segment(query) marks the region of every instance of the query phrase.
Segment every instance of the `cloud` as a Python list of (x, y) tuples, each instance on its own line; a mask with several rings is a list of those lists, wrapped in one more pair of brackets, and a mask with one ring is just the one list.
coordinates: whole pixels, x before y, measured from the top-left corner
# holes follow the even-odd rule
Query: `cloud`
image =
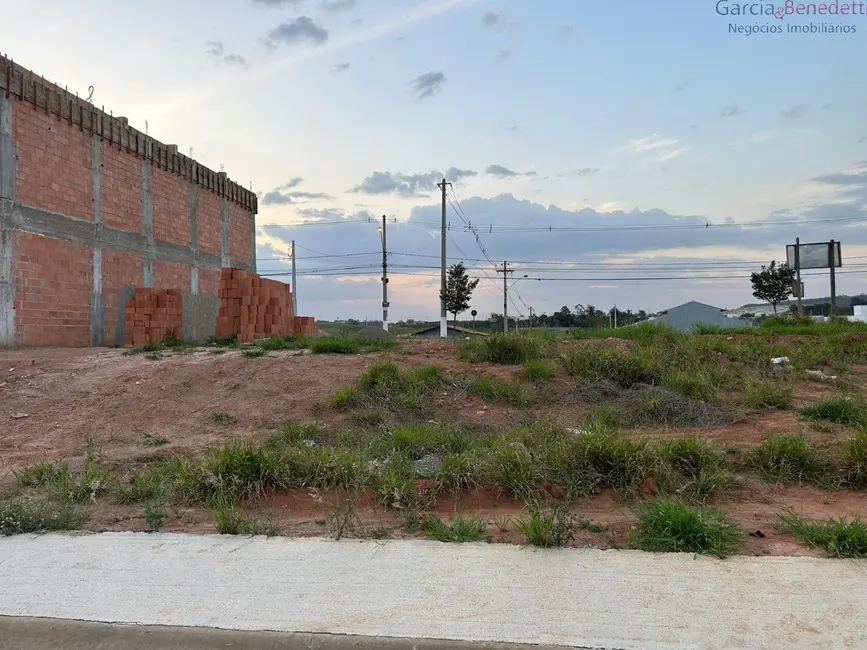
[(497, 56), (497, 60), (502, 61), (508, 60), (511, 56), (512, 51), (508, 49), (504, 49), (499, 52)]
[(286, 6), (292, 6), (297, 7), (303, 4), (304, 0), (252, 0), (253, 4), (259, 5), (271, 8), (280, 8)]
[(785, 120), (793, 120), (798, 119), (805, 116), (807, 112), (807, 106), (802, 104), (797, 106), (792, 107), (782, 112), (781, 115)]
[(351, 64), (348, 61), (343, 63), (335, 64), (331, 69), (332, 73), (338, 74), (345, 71), (349, 69)]
[(568, 39), (575, 35), (575, 30), (574, 26), (570, 25), (565, 26), (561, 27), (558, 34), (561, 39)]
[(580, 177), (586, 176), (592, 174), (597, 173), (601, 170), (597, 168), (580, 168), (574, 173)]
[(404, 197), (411, 197), (424, 196), (434, 191), (441, 179), (445, 178), (449, 181), (455, 181), (479, 175), (475, 171), (450, 167), (444, 174), (438, 171), (433, 171), (425, 173), (410, 174), (375, 171), (358, 185), (348, 191), (354, 193), (362, 193), (372, 195), (392, 194)]
[(261, 206), (282, 205), (294, 203), (291, 197), (276, 190), (267, 193), (260, 199), (259, 203)]
[(728, 105), (722, 109), (721, 113), (721, 117), (731, 117), (736, 116), (742, 113), (738, 105)]
[(533, 171), (523, 173), (514, 171), (501, 165), (494, 164), (488, 166), (485, 171), (486, 174), (502, 179), (505, 178), (526, 177), (537, 176), (537, 173)]
[(339, 12), (351, 10), (353, 8), (357, 5), (357, 0), (324, 0), (321, 4), (322, 9), (329, 12)]
[(234, 65), (245, 68), (249, 67), (248, 61), (243, 56), (233, 53), (225, 54), (225, 49), (224, 44), (220, 41), (210, 41), (206, 43), (206, 54), (212, 58), (228, 65)]
[[(694, 299), (726, 308), (753, 302), (748, 274), (765, 262), (784, 259), (786, 245), (793, 240), (791, 218), (821, 220), (796, 225), (802, 241), (842, 240), (845, 256), (867, 255), (863, 224), (820, 221), (840, 216), (862, 216), (867, 222), (867, 161), (811, 178), (811, 182), (832, 193), (833, 200), (773, 213), (760, 222), (740, 226), (724, 217), (710, 223), (702, 214), (678, 215), (655, 209), (619, 209), (615, 200), (592, 208), (580, 206), (571, 209), (519, 199), (509, 194), (487, 198), (461, 196), (461, 208), (480, 232), (480, 239), (493, 260), (510, 259), (517, 274), (554, 278), (560, 281), (525, 281), (513, 287), (537, 314), (554, 312), (563, 305), (592, 302), (604, 310), (614, 302), (621, 308), (660, 310)], [(299, 209), (299, 216), (309, 221), (347, 221), (338, 225), (304, 226), (304, 246), (330, 254), (354, 254), (349, 265), (346, 259), (298, 261), (300, 272), (352, 265), (360, 269), (327, 276), (299, 275), (306, 313), (322, 318), (376, 316), (381, 295), (378, 267), (381, 263), (381, 245), (376, 228), (377, 219), (367, 212), (351, 213), (328, 209)], [(390, 260), (395, 266), (389, 287), (392, 318), (438, 318), (439, 242), (437, 225), (442, 215), (438, 197), (430, 197), (388, 225)], [(502, 310), (502, 286), (479, 250), (473, 233), (467, 232), (452, 214), (447, 263), (464, 261), (473, 277), (483, 277), (471, 305), (483, 317)], [(266, 240), (284, 252), (290, 240), (298, 238), (298, 228), (264, 226), (259, 245), (261, 259), (278, 257), (263, 250)], [(838, 275), (838, 292), (851, 295), (867, 289), (867, 275)], [(809, 296), (827, 296), (827, 276), (809, 276), (804, 280)], [(289, 269), (280, 262), (259, 262), (259, 272)], [(633, 281), (652, 276), (680, 276), (678, 281)], [(583, 230), (548, 232), (548, 228), (578, 228)], [(535, 233), (502, 229), (535, 228)]]
[(445, 76), (442, 72), (436, 71), (430, 71), (415, 78), (411, 83), (412, 91), (417, 97), (420, 100), (428, 98), (439, 92), (446, 80)]
[(308, 200), (330, 200), (335, 198), (325, 193), (298, 191), (289, 191), (301, 184), (304, 178), (299, 177), (295, 177), (261, 196), (259, 203), (263, 206), (273, 206), (293, 204), (299, 202), (304, 202)]
[(502, 14), (489, 11), (483, 15), (481, 21), (483, 26), (487, 29), (494, 31), (501, 31), (506, 27), (506, 23)]
[(681, 145), (679, 140), (672, 138), (665, 138), (656, 134), (652, 134), (643, 138), (634, 139), (630, 141), (627, 146), (633, 153), (655, 162), (665, 162), (673, 159), (685, 153), (687, 149)]
[(833, 104), (829, 102), (824, 104), (820, 107), (820, 110), (829, 110), (831, 107), (832, 109)]
[(264, 43), (270, 48), (275, 48), (282, 44), (291, 46), (302, 43), (321, 45), (327, 42), (329, 37), (329, 32), (318, 25), (309, 16), (301, 16), (293, 20), (285, 22), (268, 31)]
[(291, 189), (300, 185), (303, 181), (303, 177), (294, 177), (282, 185), (275, 189), (279, 190), (277, 191)]
[(691, 84), (690, 80), (685, 80), (676, 84), (673, 88), (673, 92), (679, 92), (683, 91), (688, 88)]

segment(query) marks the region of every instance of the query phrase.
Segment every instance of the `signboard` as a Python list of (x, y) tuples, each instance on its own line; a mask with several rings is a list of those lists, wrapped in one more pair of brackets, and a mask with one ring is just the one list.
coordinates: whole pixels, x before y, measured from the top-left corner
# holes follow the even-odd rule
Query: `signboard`
[[(823, 269), (830, 268), (830, 242), (823, 242), (819, 243), (799, 244), (799, 266), (800, 270), (814, 269)], [(795, 253), (796, 245), (787, 245), (786, 249), (787, 257), (787, 265), (791, 268), (796, 269)], [(842, 259), (840, 242), (834, 242), (834, 267), (839, 268), (842, 266)]]
[(793, 283), (793, 297), (798, 298), (804, 298), (804, 283), (802, 282), (798, 283), (797, 281)]

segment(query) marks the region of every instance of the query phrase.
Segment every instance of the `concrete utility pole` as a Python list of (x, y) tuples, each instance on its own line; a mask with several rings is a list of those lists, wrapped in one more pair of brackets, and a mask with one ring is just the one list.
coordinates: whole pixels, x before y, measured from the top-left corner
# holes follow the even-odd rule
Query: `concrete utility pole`
[(510, 269), (508, 269), (508, 262), (504, 261), (502, 269), (497, 269), (497, 273), (503, 273), (503, 288), (504, 310), (503, 314), (504, 322), (504, 333), (508, 334), (508, 274), (514, 272)]
[(296, 252), (295, 241), (292, 239), (291, 246), (291, 254), (292, 260), (291, 273), (292, 271), (291, 280), (291, 287), (293, 303), (293, 315), (298, 316), (297, 297), (296, 261)]
[(831, 301), (830, 306), (830, 316), (833, 317), (837, 315), (836, 302), (836, 271), (835, 267), (836, 257), (836, 247), (835, 240), (832, 239), (829, 243), (828, 252), (829, 250), (830, 282)]
[(382, 215), (382, 226), (379, 230), (381, 235), (382, 251), (382, 267), (383, 271), (382, 280), (383, 289), (382, 312), (383, 330), (388, 333), (388, 309), (389, 305), (387, 289), (388, 285), (387, 268), (387, 250), (386, 227), (386, 215)]
[(447, 187), (451, 185), (444, 177), (438, 186), (442, 191), (442, 212), (441, 235), (441, 306), (440, 333), (440, 338), (447, 339), (447, 314), (446, 295), (447, 283), (446, 276), (447, 254), (447, 246), (446, 242), (447, 232), (446, 209), (447, 199)]
[(802, 317), (804, 315), (803, 308), (803, 292), (801, 288), (800, 247), (800, 238), (796, 238), (794, 253), (795, 268), (796, 276), (796, 286), (797, 308), (798, 315)]

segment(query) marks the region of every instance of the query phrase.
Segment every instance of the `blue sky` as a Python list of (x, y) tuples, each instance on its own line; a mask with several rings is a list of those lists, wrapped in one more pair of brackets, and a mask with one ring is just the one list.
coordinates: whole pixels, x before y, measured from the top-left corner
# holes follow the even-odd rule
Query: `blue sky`
[[(280, 191), (281, 201), (263, 201), (258, 219), (261, 272), (282, 272), (289, 239), (310, 250), (300, 257), (299, 307), (322, 318), (378, 316), (379, 272), (363, 268), (315, 276), (310, 271), (377, 264), (378, 235), (365, 216), (388, 214), (393, 268), (412, 259), (435, 267), (439, 241), (427, 222), (436, 221), (439, 207), (430, 180), (450, 167), (473, 172), (452, 180), (465, 216), (474, 224), (501, 225), (503, 232), (480, 232), (480, 242), (492, 258), (563, 264), (544, 276), (604, 278), (599, 280), (521, 283), (514, 310), (550, 311), (579, 302), (659, 310), (691, 298), (729, 307), (752, 301), (745, 275), (760, 262), (783, 258), (784, 245), (794, 239), (841, 239), (848, 272), (837, 280), (841, 293), (867, 290), (858, 266), (867, 254), (863, 216), (867, 222), (867, 127), (859, 122), (867, 94), (863, 69), (867, 16), (766, 18), (719, 15), (710, 0), (533, 0), (193, 0), (138, 3), (95, 0), (72, 11), (60, 0), (1, 1), (0, 43), (18, 62), (83, 94), (94, 84), (95, 101), (182, 150), (267, 196), (297, 177), (304, 180)], [(406, 268), (390, 282), (393, 318), (437, 316), (438, 280), (433, 269)], [(493, 276), (474, 237), (451, 208), (450, 262), (465, 257), (479, 276)], [(732, 34), (730, 27), (812, 25), (854, 25), (853, 34)], [(474, 304), (480, 313), (502, 310), (495, 284), (484, 281)], [(678, 225), (728, 221), (744, 224), (783, 222), (763, 228), (684, 229)], [(593, 228), (555, 233), (514, 231), (526, 224)], [(826, 295), (826, 277), (807, 278), (807, 295)], [(674, 275), (682, 279), (651, 282), (607, 279)], [(317, 216), (340, 224), (285, 227)], [(512, 170), (514, 175), (485, 173), (490, 166)], [(633, 230), (641, 225), (672, 227), (667, 230)], [(320, 256), (367, 252), (350, 258)], [(407, 182), (419, 191), (407, 197)]]

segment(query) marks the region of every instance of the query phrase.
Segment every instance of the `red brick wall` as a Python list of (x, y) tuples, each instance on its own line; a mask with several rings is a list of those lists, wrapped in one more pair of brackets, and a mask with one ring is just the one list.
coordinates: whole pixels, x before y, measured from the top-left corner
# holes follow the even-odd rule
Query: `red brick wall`
[(86, 220), (93, 221), (93, 199), (91, 165), (92, 147), (90, 134), (74, 129), (57, 120), (56, 116), (40, 111), (31, 105), (23, 102), (16, 102), (13, 123), (13, 137), (16, 147), (17, 160), (16, 173), (16, 197), (18, 201), (36, 207)]
[(91, 247), (42, 236), (18, 232), (15, 237), (13, 265), (15, 272), (15, 325), (19, 344), (23, 346), (53, 345), (74, 346), (86, 346), (90, 344), (90, 304), (93, 285), (92, 254)]
[[(94, 289), (93, 245), (15, 231), (13, 238), (13, 270), (16, 294), (14, 303), (16, 342), (22, 346), (86, 346), (91, 344), (91, 302)], [(93, 136), (89, 130), (12, 95), (12, 138), (16, 156), (15, 189), (17, 203), (92, 222), (94, 218), (93, 174)], [(142, 157), (128, 146), (124, 148), (106, 138), (101, 141), (100, 196), (102, 226), (142, 234)], [(154, 239), (185, 246), (190, 246), (189, 190), (191, 182), (206, 183), (199, 174), (195, 179), (184, 178), (176, 165), (171, 172), (153, 161), (151, 169)], [(110, 345), (116, 343), (124, 289), (130, 286), (143, 286), (143, 262), (140, 255), (104, 247), (102, 253), (103, 340)], [(222, 255), (221, 198), (217, 191), (198, 185), (197, 229), (199, 251)], [(230, 200), (230, 255), (234, 261), (253, 263), (249, 221), (255, 216)], [(156, 288), (191, 291), (191, 267), (158, 259), (153, 262)], [(218, 295), (220, 271), (199, 269), (199, 292)], [(116, 122), (116, 134), (122, 127)]]

